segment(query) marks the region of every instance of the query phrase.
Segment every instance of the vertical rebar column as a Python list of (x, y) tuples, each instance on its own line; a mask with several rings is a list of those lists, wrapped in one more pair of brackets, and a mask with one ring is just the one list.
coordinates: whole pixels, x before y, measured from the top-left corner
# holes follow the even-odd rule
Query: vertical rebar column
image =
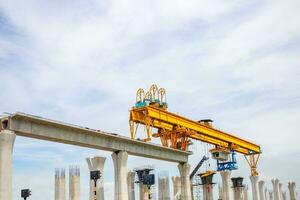
[(14, 132), (12, 131), (6, 130), (2, 130), (0, 133), (0, 200), (12, 200), (12, 175), (13, 173), (12, 166), (13, 148), (16, 136)]
[(288, 185), (288, 187), (290, 195), (290, 200), (296, 200), (297, 198), (296, 187), (296, 183), (294, 182), (289, 182)]
[(259, 190), (259, 194), (260, 200), (265, 200), (265, 182), (262, 180), (258, 182)]
[(65, 169), (61, 168), (57, 168), (55, 171), (55, 200), (66, 200), (66, 190), (65, 173)]
[(80, 200), (80, 170), (79, 166), (70, 166), (69, 169), (69, 200)]
[(173, 178), (172, 176), (173, 187), (173, 191), (174, 195), (173, 199), (176, 200), (178, 200), (181, 194), (181, 182), (180, 177), (176, 176), (174, 176)]

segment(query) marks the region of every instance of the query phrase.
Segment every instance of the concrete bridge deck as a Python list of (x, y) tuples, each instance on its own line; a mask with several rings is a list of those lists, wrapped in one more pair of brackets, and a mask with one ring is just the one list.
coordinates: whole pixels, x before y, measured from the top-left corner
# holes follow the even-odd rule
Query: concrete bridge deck
[(7, 129), (15, 132), (16, 135), (61, 143), (68, 144), (113, 152), (122, 151), (126, 151), (129, 155), (133, 155), (161, 160), (182, 163), (188, 162), (188, 156), (192, 154), (191, 152), (186, 152), (157, 145), (152, 143), (148, 143), (138, 140), (133, 140), (127, 137), (88, 128), (51, 120), (40, 117), (18, 112), (1, 119), (1, 129)]

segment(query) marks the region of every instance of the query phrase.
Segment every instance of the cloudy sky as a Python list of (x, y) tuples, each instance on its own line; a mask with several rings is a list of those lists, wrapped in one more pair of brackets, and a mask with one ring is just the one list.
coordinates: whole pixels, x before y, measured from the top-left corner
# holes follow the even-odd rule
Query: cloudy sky
[[(296, 0), (255, 0), (251, 1), (233, 0), (226, 1), (216, 0), (196, 0), (182, 1), (178, 0), (150, 1), (112, 0), (108, 1), (86, 0), (45, 1), (37, 0), (0, 0), (0, 76), (1, 82), (0, 111), (12, 113), (19, 111), (129, 136), (128, 117), (128, 110), (134, 103), (136, 90), (140, 87), (147, 88), (153, 83), (166, 88), (169, 110), (196, 120), (206, 118), (214, 119), (216, 127), (260, 144), (263, 151), (259, 165), (260, 176), (269, 183), (273, 177), (278, 177), (286, 187), (288, 180), (296, 180), (300, 186), (299, 168), (300, 164), (299, 130), (300, 114), (300, 1)], [(20, 199), (20, 189), (28, 187), (33, 191), (32, 200), (54, 200), (54, 168), (77, 164), (81, 166), (82, 182), (82, 199), (86, 199), (88, 194), (88, 174), (85, 157), (97, 155), (107, 156), (104, 178), (106, 199), (113, 199), (113, 172), (110, 152), (104, 152), (18, 137), (15, 144), (14, 155), (14, 199)], [(130, 157), (128, 165), (129, 170), (143, 163), (154, 164), (157, 174), (168, 170), (169, 176), (178, 175), (176, 164), (134, 157)], [(244, 176), (248, 183), (249, 170), (245, 160), (240, 155), (239, 160), (240, 170), (233, 172), (233, 176)], [(196, 152), (189, 160), (193, 167), (203, 155), (202, 144), (196, 144), (192, 149)], [(219, 174), (215, 181), (219, 182)]]

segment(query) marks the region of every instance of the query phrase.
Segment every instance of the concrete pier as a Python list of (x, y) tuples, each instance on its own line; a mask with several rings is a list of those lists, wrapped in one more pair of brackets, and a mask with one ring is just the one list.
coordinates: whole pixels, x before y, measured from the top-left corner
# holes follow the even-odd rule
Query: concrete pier
[(297, 200), (296, 185), (296, 183), (294, 182), (289, 182), (288, 185), (289, 192), (290, 196), (290, 200)]
[[(218, 190), (219, 188), (218, 196), (219, 194), (219, 198), (217, 199), (223, 199), (223, 190), (221, 185), (219, 185)], [(204, 199), (204, 198), (203, 197), (203, 199)]]
[(241, 177), (237, 177), (235, 178), (231, 178), (232, 181), (234, 198), (232, 199), (237, 200), (244, 200), (244, 194), (243, 190), (244, 192), (243, 178)]
[(280, 196), (279, 185), (279, 180), (277, 179), (272, 179), (273, 190), (274, 194), (274, 200), (281, 200)]
[(80, 168), (77, 166), (70, 166), (69, 171), (69, 200), (80, 200)]
[(178, 200), (181, 194), (181, 182), (180, 177), (176, 176), (174, 176), (173, 178), (172, 176), (173, 190), (173, 198), (174, 200)]
[(127, 162), (128, 156), (127, 152), (123, 151), (118, 151), (120, 152), (116, 152), (112, 153), (112, 157), (114, 165), (114, 179), (115, 177), (114, 186), (115, 188), (114, 193), (115, 195), (114, 196), (115, 200), (128, 200), (128, 196), (127, 175)]
[(282, 200), (287, 200), (286, 192), (284, 191), (282, 194)]
[(259, 177), (257, 176), (250, 176), (251, 183), (252, 189), (252, 196), (253, 200), (259, 200), (259, 196), (258, 183)]
[(181, 184), (182, 198), (185, 200), (190, 200), (192, 199), (191, 195), (190, 176), (190, 164), (186, 163), (181, 163), (177, 165), (180, 173)]
[(265, 200), (269, 200), (268, 190), (265, 186), (265, 189), (264, 194), (265, 192), (264, 196), (265, 194)]
[(66, 188), (65, 173), (65, 169), (61, 168), (63, 169), (56, 169), (55, 172), (55, 200), (66, 200)]
[(274, 192), (273, 191), (269, 191), (269, 200), (274, 200)]
[(129, 171), (127, 174), (127, 178), (128, 194), (128, 200), (135, 200), (135, 172)]
[(243, 192), (244, 198), (244, 200), (248, 200), (249, 199), (248, 192), (248, 187), (245, 187)]
[[(104, 200), (104, 193), (103, 182), (104, 166), (106, 159), (107, 158), (103, 157), (95, 156), (97, 157), (90, 158), (86, 158), (86, 159), (90, 173), (92, 171), (100, 171), (101, 175), (100, 179), (98, 179), (96, 185), (97, 185), (96, 189), (97, 195), (97, 200)], [(90, 180), (90, 200), (93, 200), (94, 180)]]
[(281, 200), (283, 200), (283, 193), (282, 188), (283, 184), (281, 183), (279, 183), (279, 195)]
[(259, 190), (259, 196), (260, 200), (265, 200), (265, 181), (262, 180), (258, 182)]
[(213, 177), (215, 173), (212, 173), (208, 175), (204, 174), (200, 174), (203, 190), (203, 199), (206, 200), (214, 200), (213, 187), (214, 183), (213, 182)]
[(170, 193), (169, 182), (169, 178), (167, 177), (163, 177), (165, 178), (158, 178), (158, 195), (159, 193), (158, 198), (160, 200), (170, 200)]
[(230, 185), (230, 181), (231, 171), (221, 171), (220, 173), (222, 180), (223, 198), (223, 200), (231, 200), (230, 195), (231, 197), (230, 190), (231, 192)]
[(5, 130), (1, 130), (0, 135), (0, 200), (12, 200), (12, 158), (14, 142), (16, 137), (15, 133), (13, 131)]

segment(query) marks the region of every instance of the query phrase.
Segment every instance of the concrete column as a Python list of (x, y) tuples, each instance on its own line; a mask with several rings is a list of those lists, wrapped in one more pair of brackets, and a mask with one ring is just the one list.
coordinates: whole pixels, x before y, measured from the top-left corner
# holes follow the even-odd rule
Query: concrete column
[(207, 193), (207, 185), (203, 184), (202, 186), (203, 196), (203, 200), (208, 200)]
[(243, 200), (244, 198), (244, 191), (243, 178), (241, 177), (237, 177), (235, 178), (231, 178), (233, 187), (234, 195), (234, 200)]
[(279, 180), (277, 179), (272, 179), (273, 190), (274, 194), (274, 200), (281, 200), (280, 196), (279, 185)]
[(80, 200), (80, 168), (77, 166), (71, 166), (69, 169), (69, 200)]
[(13, 149), (14, 143), (16, 136), (14, 132), (12, 131), (6, 130), (2, 130), (0, 133), (0, 200), (12, 200), (12, 172), (13, 174), (12, 167), (12, 163)]
[(279, 183), (279, 195), (281, 200), (283, 200), (283, 194), (282, 187), (282, 183)]
[(191, 185), (189, 176), (190, 174), (190, 164), (186, 163), (181, 163), (177, 165), (180, 173), (181, 183), (182, 198), (185, 200), (191, 200), (191, 189), (190, 185)]
[(157, 199), (162, 200), (170, 200), (170, 193), (169, 182), (169, 178), (167, 177), (163, 178), (158, 178), (158, 188), (159, 198)]
[(213, 184), (204, 184), (203, 187), (203, 199), (206, 200), (214, 200), (213, 188)]
[(269, 200), (274, 200), (274, 192), (273, 191), (269, 191)]
[(180, 177), (179, 177), (175, 176), (177, 177), (172, 177), (173, 187), (173, 191), (174, 195), (173, 199), (176, 200), (178, 199), (181, 194), (181, 182)]
[(66, 188), (65, 173), (65, 169), (56, 169), (55, 174), (55, 200), (66, 200)]
[(115, 200), (128, 200), (127, 181), (127, 162), (128, 156), (127, 152), (123, 151), (118, 151), (120, 152), (114, 152), (112, 155), (112, 157), (114, 165), (114, 169), (115, 185), (115, 189), (114, 196)]
[(128, 193), (128, 200), (135, 200), (135, 172), (130, 171), (127, 173), (127, 177)]
[(259, 190), (259, 194), (260, 200), (265, 200), (265, 181), (262, 180), (258, 182)]
[(282, 194), (282, 198), (283, 200), (287, 200), (286, 192), (284, 191)]
[(259, 200), (258, 184), (259, 177), (257, 176), (250, 176), (251, 183), (252, 189), (252, 196), (253, 200)]
[(219, 192), (218, 195), (219, 193), (219, 198), (217, 199), (222, 199), (223, 200), (223, 190), (221, 185), (219, 185), (218, 190), (219, 188)]
[(232, 199), (230, 197), (230, 181), (231, 171), (221, 171), (220, 174), (221, 174), (222, 182), (223, 196), (223, 200), (228, 200)]
[(149, 198), (149, 192), (150, 194), (149, 188), (145, 185), (142, 184), (144, 183), (139, 183), (139, 188), (140, 194), (139, 192), (140, 196), (140, 200), (148, 200)]
[[(99, 171), (101, 172), (101, 176), (100, 179), (97, 180), (97, 185), (96, 189), (97, 195), (97, 200), (104, 200), (103, 176), (104, 172), (104, 166), (106, 159), (107, 158), (103, 157), (95, 156), (97, 157), (90, 158), (86, 158), (86, 159), (89, 169), (90, 173), (92, 171)], [(93, 200), (93, 195), (94, 181), (92, 180), (90, 180), (90, 200)]]
[(296, 200), (297, 198), (296, 187), (296, 183), (294, 182), (289, 182), (288, 185), (288, 187), (290, 195), (290, 200)]
[(265, 192), (264, 190), (265, 194), (265, 200), (269, 200), (268, 190), (265, 186)]
[(244, 199), (243, 192), (243, 188), (241, 187), (235, 187), (234, 189), (233, 187), (234, 194), (234, 198), (232, 199), (237, 200), (243, 200)]
[(243, 191), (244, 199), (244, 200), (248, 200), (249, 199), (248, 194), (248, 186), (244, 188), (244, 193)]

